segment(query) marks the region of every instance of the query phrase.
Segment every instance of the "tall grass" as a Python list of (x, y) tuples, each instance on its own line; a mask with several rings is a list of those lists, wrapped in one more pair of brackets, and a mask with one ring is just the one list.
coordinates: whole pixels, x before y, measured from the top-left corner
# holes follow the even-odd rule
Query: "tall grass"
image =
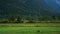
[(60, 27), (60, 24), (58, 23), (35, 23), (31, 24), (29, 23), (25, 24), (19, 23), (21, 24), (0, 24), (0, 27)]

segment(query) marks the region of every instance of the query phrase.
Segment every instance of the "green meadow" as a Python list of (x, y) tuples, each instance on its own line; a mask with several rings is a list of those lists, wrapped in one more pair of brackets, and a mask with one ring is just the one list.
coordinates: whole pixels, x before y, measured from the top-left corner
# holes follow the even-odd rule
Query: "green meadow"
[[(60, 34), (60, 26), (58, 25), (58, 27), (57, 27), (57, 23), (56, 26), (53, 26), (54, 24), (53, 25), (51, 24), (50, 25), (49, 24), (45, 24), (45, 26), (41, 26), (44, 25), (44, 24), (40, 24), (40, 25), (36, 26), (37, 24), (34, 26), (34, 24), (30, 24), (30, 25), (28, 24), (28, 27), (27, 24), (20, 24), (20, 27), (19, 24), (6, 24), (4, 25), (4, 24), (2, 24), (0, 25), (0, 34)], [(6, 26), (5, 25), (6, 25)], [(48, 25), (49, 25), (49, 26)], [(18, 27), (17, 26), (18, 26)], [(23, 27), (24, 26), (24, 27)], [(33, 26), (33, 27), (32, 26)]]

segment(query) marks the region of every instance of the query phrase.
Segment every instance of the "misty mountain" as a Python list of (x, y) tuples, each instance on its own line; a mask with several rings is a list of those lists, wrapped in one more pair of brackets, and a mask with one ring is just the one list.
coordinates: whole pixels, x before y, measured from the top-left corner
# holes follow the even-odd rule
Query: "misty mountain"
[(55, 11), (43, 1), (45, 0), (0, 0), (0, 17), (3, 18), (7, 18), (9, 16), (22, 16), (24, 18), (32, 18), (30, 17), (36, 18), (40, 18), (46, 16), (52, 16), (56, 14), (52, 11)]

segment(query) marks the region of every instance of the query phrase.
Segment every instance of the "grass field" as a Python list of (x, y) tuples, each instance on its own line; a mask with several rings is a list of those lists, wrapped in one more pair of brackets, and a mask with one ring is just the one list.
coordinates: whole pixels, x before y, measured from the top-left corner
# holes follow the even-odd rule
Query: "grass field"
[(60, 27), (0, 27), (0, 34), (60, 34)]
[(0, 27), (46, 27), (44, 26), (49, 27), (60, 27), (60, 23), (34, 23), (36, 24), (32, 23), (33, 24), (29, 23), (24, 24), (20, 23), (21, 24), (0, 24)]
[[(59, 24), (52, 24), (50, 23), (50, 24), (43, 24), (41, 23), (41, 24), (0, 24), (0, 34), (60, 34), (60, 25)], [(23, 28), (22, 26), (24, 26)], [(37, 25), (39, 25), (37, 26)], [(9, 26), (7, 27), (7, 26)], [(32, 26), (34, 26), (32, 27)], [(54, 26), (52, 27), (52, 26)], [(17, 27), (18, 26), (18, 27)], [(39, 27), (38, 27), (39, 26)], [(45, 26), (46, 26), (46, 27)]]

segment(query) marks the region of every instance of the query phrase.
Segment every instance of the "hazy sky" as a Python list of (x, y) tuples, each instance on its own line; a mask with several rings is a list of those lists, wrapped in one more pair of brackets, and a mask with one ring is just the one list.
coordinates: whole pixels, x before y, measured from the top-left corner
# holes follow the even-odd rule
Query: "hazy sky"
[(56, 12), (60, 13), (60, 0), (44, 0), (47, 4), (48, 5), (53, 8)]

